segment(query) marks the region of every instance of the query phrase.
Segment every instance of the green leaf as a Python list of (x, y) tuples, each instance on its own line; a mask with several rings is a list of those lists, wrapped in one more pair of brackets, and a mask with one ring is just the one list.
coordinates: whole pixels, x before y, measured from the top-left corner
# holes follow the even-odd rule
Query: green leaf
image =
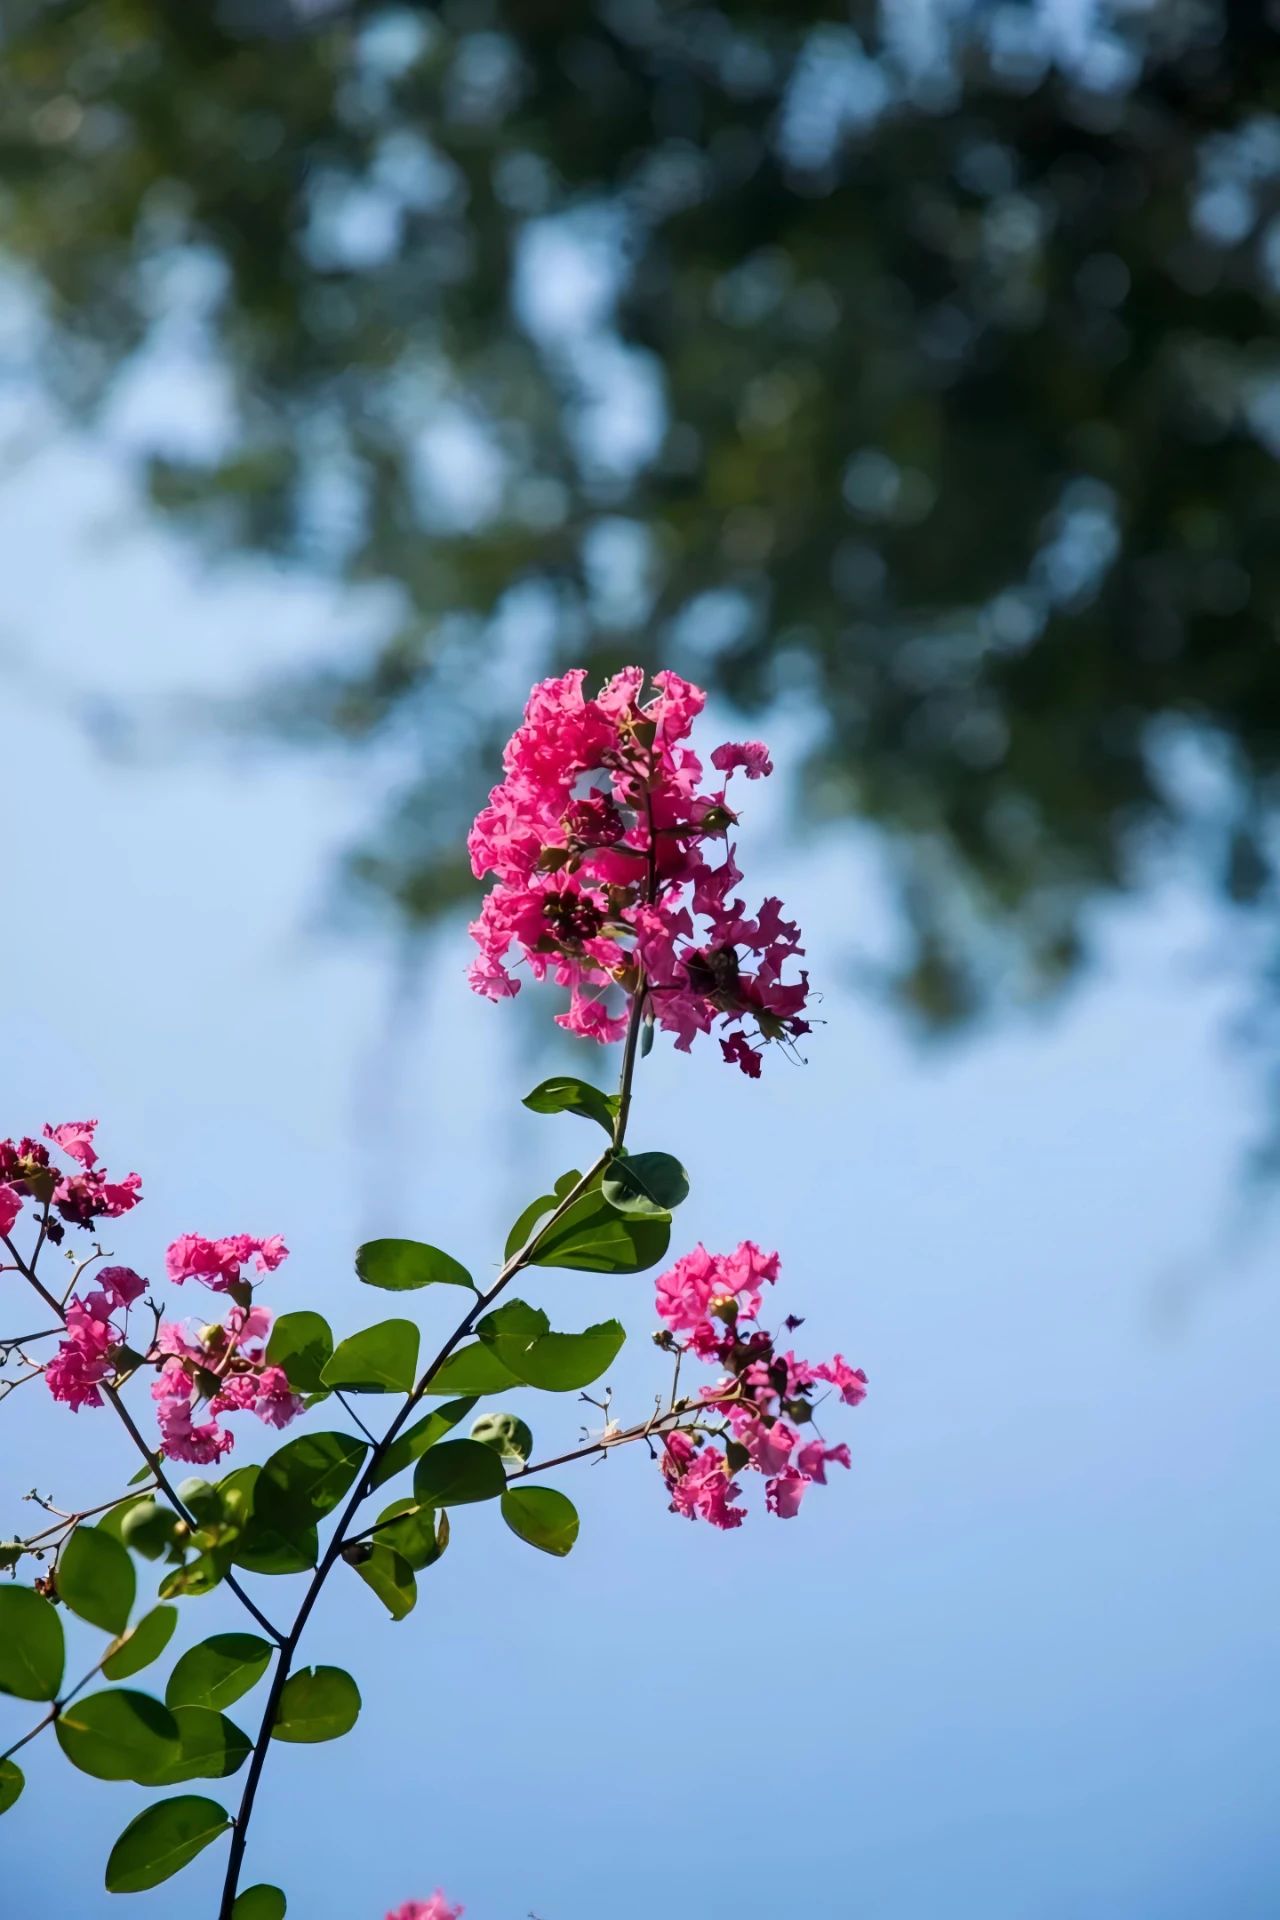
[(611, 1138), (614, 1130), (618, 1103), (616, 1095), (608, 1095), (589, 1083), (571, 1076), (553, 1076), (539, 1084), (523, 1101), (524, 1106), (534, 1112), (544, 1114), (567, 1112), (596, 1121)]
[(16, 1802), (22, 1793), (25, 1783), (25, 1777), (19, 1766), (10, 1759), (2, 1759), (0, 1763), (0, 1814), (7, 1812)]
[(116, 1636), (124, 1632), (136, 1592), (136, 1575), (127, 1549), (109, 1534), (95, 1527), (77, 1527), (70, 1535), (57, 1561), (57, 1594), (71, 1610), (85, 1620)]
[(577, 1170), (571, 1170), (556, 1180), (554, 1192), (537, 1197), (519, 1216), (509, 1232), (504, 1250), (504, 1258), (508, 1259), (526, 1245), (539, 1221), (556, 1207), (579, 1182), (582, 1176)]
[(567, 1555), (576, 1541), (579, 1529), (579, 1518), (573, 1503), (559, 1491), (551, 1488), (519, 1485), (508, 1488), (502, 1497), (501, 1512), (507, 1524), (519, 1537), (535, 1547), (557, 1557)]
[(345, 1670), (327, 1665), (295, 1672), (284, 1686), (272, 1737), (282, 1740), (301, 1743), (321, 1742), (340, 1737), (354, 1726), (361, 1707), (361, 1698), (355, 1682)]
[(311, 1551), (307, 1566), (315, 1563), (315, 1523), (332, 1511), (352, 1485), (364, 1462), (368, 1443), (342, 1432), (325, 1432), (303, 1436), (280, 1448), (263, 1466), (253, 1489), (252, 1520), (236, 1555), (245, 1565), (244, 1548), (252, 1548), (254, 1530), (262, 1530), (301, 1553)]
[(646, 1152), (613, 1159), (603, 1179), (601, 1191), (608, 1204), (624, 1214), (666, 1217), (687, 1198), (689, 1191), (688, 1175), (682, 1165), (671, 1156), (660, 1152)]
[(625, 1331), (617, 1320), (600, 1323), (579, 1334), (550, 1333), (545, 1313), (514, 1299), (483, 1318), (476, 1329), (480, 1339), (521, 1382), (548, 1391), (575, 1391), (592, 1383), (612, 1364), (625, 1340)]
[(399, 1435), (386, 1452), (371, 1477), (371, 1486), (379, 1486), (419, 1458), (427, 1449), (471, 1412), (476, 1402), (476, 1395), (471, 1395), (448, 1402), (431, 1411)]
[(100, 1780), (146, 1780), (180, 1758), (180, 1737), (177, 1722), (167, 1707), (149, 1695), (123, 1688), (91, 1694), (66, 1706), (54, 1723), (57, 1740), (69, 1760), (80, 1770)]
[(164, 1651), (176, 1627), (179, 1612), (174, 1606), (159, 1605), (151, 1609), (131, 1628), (115, 1640), (103, 1664), (103, 1676), (113, 1682), (129, 1677), (154, 1661)]
[(161, 1883), (183, 1868), (232, 1824), (225, 1810), (212, 1800), (198, 1796), (177, 1796), (147, 1808), (125, 1827), (112, 1849), (107, 1863), (105, 1885), (110, 1893), (140, 1892)]
[(170, 1506), (149, 1496), (144, 1496), (129, 1506), (120, 1519), (120, 1537), (124, 1545), (148, 1559), (155, 1560), (167, 1552), (173, 1541), (174, 1529), (178, 1522), (178, 1516)]
[(124, 1524), (129, 1514), (144, 1504), (153, 1504), (153, 1497), (151, 1493), (143, 1493), (131, 1496), (119, 1502), (100, 1517), (96, 1524), (97, 1530), (123, 1542), (124, 1538)]
[(65, 1651), (62, 1623), (53, 1605), (29, 1588), (0, 1586), (0, 1691), (25, 1700), (50, 1701), (56, 1697), (63, 1674)]
[(163, 1578), (157, 1590), (159, 1597), (165, 1601), (183, 1597), (196, 1597), (212, 1591), (225, 1577), (232, 1563), (234, 1547), (230, 1544), (202, 1552), (195, 1558), (176, 1567)]
[(527, 1462), (533, 1447), (533, 1435), (527, 1423), (507, 1411), (482, 1415), (472, 1427), (470, 1438), (493, 1449), (501, 1458), (516, 1460), (523, 1464)]
[(322, 1370), (322, 1384), (328, 1388), (365, 1392), (410, 1392), (415, 1382), (420, 1336), (418, 1326), (407, 1320), (392, 1319), (374, 1325), (340, 1342), (332, 1357)]
[(407, 1561), (391, 1546), (380, 1541), (362, 1542), (351, 1551), (349, 1563), (382, 1602), (394, 1621), (400, 1621), (413, 1610), (417, 1600), (417, 1588), (414, 1573)]
[(414, 1471), (414, 1494), (421, 1503), (444, 1507), (476, 1502), (498, 1497), (504, 1490), (506, 1479), (501, 1460), (490, 1448), (470, 1439), (441, 1442), (421, 1457)]
[(621, 1214), (594, 1191), (581, 1198), (553, 1227), (532, 1258), (535, 1264), (602, 1272), (629, 1273), (642, 1271), (662, 1260), (670, 1241), (670, 1219), (660, 1215), (642, 1217)]
[(515, 1378), (492, 1351), (476, 1341), (460, 1348), (440, 1365), (425, 1390), (430, 1395), (451, 1394), (477, 1396), (506, 1390), (517, 1384)]
[(367, 1242), (357, 1250), (355, 1263), (358, 1276), (366, 1284), (391, 1291), (411, 1290), (434, 1284), (451, 1284), (474, 1290), (473, 1278), (462, 1265), (440, 1249), (413, 1240), (389, 1238)]
[(416, 1572), (424, 1570), (441, 1557), (448, 1540), (447, 1518), (441, 1513), (437, 1524), (437, 1512), (431, 1505), (422, 1505), (410, 1498), (391, 1503), (378, 1517), (377, 1541), (390, 1547)]
[(224, 1714), (202, 1706), (179, 1706), (173, 1711), (182, 1745), (178, 1759), (149, 1773), (141, 1783), (150, 1786), (171, 1786), (196, 1778), (222, 1778), (236, 1774), (252, 1750), (252, 1743), (248, 1735)]
[(232, 1908), (232, 1920), (283, 1920), (287, 1910), (287, 1902), (282, 1889), (263, 1883), (247, 1889), (238, 1896)]
[(273, 1650), (268, 1640), (247, 1632), (232, 1631), (216, 1634), (183, 1652), (169, 1678), (165, 1696), (168, 1707), (197, 1706), (209, 1709), (222, 1709), (238, 1700), (256, 1684), (269, 1666)]
[(233, 1563), (255, 1573), (271, 1576), (287, 1575), (314, 1568), (318, 1557), (318, 1536), (314, 1524), (296, 1528), (289, 1537), (257, 1516), (254, 1509), (261, 1469), (256, 1464), (234, 1470), (218, 1484), (226, 1505), (234, 1495), (243, 1498), (248, 1510), (240, 1535), (232, 1549)]
[(326, 1320), (315, 1312), (299, 1311), (285, 1314), (274, 1323), (266, 1350), (266, 1361), (283, 1369), (293, 1390), (302, 1394), (316, 1393), (322, 1389), (321, 1373), (334, 1351), (333, 1334)]

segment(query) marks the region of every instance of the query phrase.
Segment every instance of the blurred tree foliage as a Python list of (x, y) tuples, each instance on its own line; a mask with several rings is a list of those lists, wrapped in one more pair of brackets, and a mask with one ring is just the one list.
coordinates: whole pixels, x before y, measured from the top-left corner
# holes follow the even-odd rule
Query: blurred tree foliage
[[(203, 434), (158, 434), (149, 459), (153, 496), (227, 546), (282, 552), (351, 580), (395, 582), (395, 617), (343, 669), (277, 692), (276, 717), (296, 731), (411, 744), (412, 788), (356, 867), (414, 919), (430, 919), (463, 889), (458, 844), (527, 672), (641, 657), (689, 669), (743, 708), (793, 710), (812, 744), (803, 802), (810, 815), (866, 818), (885, 833), (910, 932), (897, 985), (920, 1015), (939, 1024), (1061, 981), (1078, 961), (1089, 900), (1132, 881), (1152, 846), (1176, 838), (1240, 902), (1272, 897), (1280, 742), (1280, 364), (1274, 322), (1280, 274), (1280, 42), (1273, 13), (1253, 0), (1158, 0), (1148, 6), (681, 4), (681, 0), (455, 0), (432, 8), (273, 0), (9, 0), (0, 29), (0, 194), (5, 248), (40, 292), (45, 375), (68, 404), (90, 416), (142, 368), (216, 388)], [(1219, 777), (1184, 779), (1186, 754)]]

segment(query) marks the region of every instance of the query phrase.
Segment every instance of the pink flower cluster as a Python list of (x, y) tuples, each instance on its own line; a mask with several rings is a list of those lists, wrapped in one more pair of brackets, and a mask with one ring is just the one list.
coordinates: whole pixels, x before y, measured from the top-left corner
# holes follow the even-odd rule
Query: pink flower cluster
[[(816, 1365), (776, 1350), (775, 1337), (758, 1325), (763, 1285), (777, 1280), (780, 1259), (745, 1241), (729, 1254), (710, 1254), (701, 1244), (657, 1279), (656, 1305), (672, 1347), (723, 1367), (725, 1376), (701, 1395), (721, 1423), (714, 1432), (677, 1430), (665, 1436), (661, 1467), (671, 1498), (672, 1510), (727, 1530), (740, 1525), (745, 1515), (737, 1474), (749, 1468), (766, 1476), (766, 1508), (781, 1519), (794, 1517), (810, 1484), (825, 1484), (827, 1466), (852, 1464), (847, 1444), (828, 1447), (820, 1438), (803, 1439), (814, 1414), (812, 1390), (821, 1383), (833, 1386), (845, 1404), (856, 1407), (866, 1394), (866, 1375), (839, 1356)], [(784, 1324), (792, 1332), (801, 1322), (790, 1317)]]
[[(54, 1398), (70, 1405), (74, 1412), (86, 1405), (101, 1406), (100, 1384), (114, 1371), (113, 1351), (126, 1343), (128, 1310), (146, 1292), (147, 1282), (130, 1268), (114, 1265), (98, 1271), (98, 1287), (82, 1298), (72, 1296), (65, 1309), (67, 1333), (45, 1368), (45, 1381)], [(123, 1325), (117, 1325), (112, 1317), (119, 1312), (125, 1316)]]
[[(156, 1308), (149, 1338), (129, 1341), (129, 1313), (148, 1292), (148, 1282), (127, 1266), (103, 1266), (92, 1291), (71, 1296), (65, 1307), (65, 1334), (43, 1372), (52, 1396), (76, 1409), (103, 1404), (102, 1384), (123, 1373), (152, 1367), (162, 1452), (172, 1459), (205, 1464), (216, 1460), (231, 1449), (234, 1439), (220, 1423), (226, 1414), (249, 1410), (272, 1427), (284, 1427), (303, 1408), (281, 1368), (266, 1363), (265, 1351), (272, 1315), (251, 1301), (247, 1270), (275, 1272), (289, 1252), (282, 1238), (237, 1234), (214, 1240), (187, 1233), (166, 1250), (166, 1271), (175, 1284), (197, 1279), (215, 1291), (237, 1294), (226, 1318), (189, 1335), (180, 1323), (162, 1321)], [(67, 1222), (82, 1228), (132, 1209), (141, 1195), (138, 1175), (113, 1183), (98, 1166), (94, 1143), (96, 1120), (44, 1127), (42, 1135), (81, 1169), (68, 1175), (52, 1164), (47, 1146), (31, 1137), (0, 1142), (0, 1233), (11, 1233), (27, 1197), (40, 1205), (43, 1237), (60, 1241), (65, 1230), (49, 1211), (56, 1208)]]
[(464, 1910), (462, 1906), (452, 1906), (442, 1893), (438, 1890), (428, 1901), (411, 1901), (386, 1916), (386, 1920), (460, 1920)]
[(61, 1171), (52, 1161), (47, 1145), (30, 1137), (0, 1141), (0, 1234), (9, 1234), (18, 1220), (24, 1199), (29, 1197), (62, 1217), (47, 1219), (44, 1235), (53, 1242), (60, 1242), (65, 1232), (62, 1221), (78, 1227), (90, 1227), (100, 1218), (114, 1218), (132, 1209), (141, 1198), (141, 1178), (134, 1172), (117, 1182), (98, 1166), (94, 1143), (96, 1119), (43, 1127), (43, 1140), (50, 1141), (81, 1169), (73, 1174)]
[[(219, 1421), (229, 1412), (250, 1411), (270, 1426), (283, 1429), (302, 1409), (303, 1401), (293, 1393), (283, 1369), (266, 1363), (265, 1348), (273, 1318), (266, 1308), (231, 1306), (225, 1322), (207, 1325), (192, 1340), (179, 1322), (161, 1322), (157, 1332), (156, 1353), (160, 1358), (160, 1372), (151, 1389), (162, 1437), (162, 1451), (171, 1459), (197, 1464), (211, 1464), (230, 1451), (235, 1441)], [(198, 1411), (208, 1416), (197, 1422)]]
[(258, 1272), (275, 1271), (287, 1256), (288, 1250), (281, 1235), (261, 1239), (246, 1235), (233, 1235), (215, 1240), (188, 1233), (171, 1243), (166, 1253), (166, 1272), (175, 1285), (194, 1278), (216, 1291), (227, 1291), (242, 1281), (242, 1270), (252, 1260)]
[[(570, 993), (570, 1005), (557, 1022), (577, 1034), (605, 1042), (622, 1038), (632, 997), (643, 992), (646, 1012), (687, 1051), (694, 1036), (720, 1025), (723, 1056), (754, 1078), (761, 1072), (760, 1041), (791, 1039), (806, 1033), (807, 974), (785, 983), (786, 963), (803, 952), (798, 931), (771, 897), (752, 918), (732, 892), (742, 878), (727, 836), (738, 817), (727, 801), (727, 781), (738, 768), (752, 781), (773, 771), (766, 747), (757, 742), (723, 744), (710, 757), (723, 782), (705, 792), (702, 762), (685, 743), (706, 696), (670, 671), (654, 675), (655, 692), (646, 703), (644, 670), (627, 667), (594, 698), (584, 696), (582, 669), (534, 687), (520, 726), (504, 752), (505, 777), (473, 824), (468, 844), (476, 878), (498, 877), (470, 931), (481, 951), (468, 972), (474, 990), (496, 1000), (520, 990), (506, 963), (513, 947), (539, 981), (550, 975)], [(706, 855), (713, 845), (724, 854), (714, 865)]]

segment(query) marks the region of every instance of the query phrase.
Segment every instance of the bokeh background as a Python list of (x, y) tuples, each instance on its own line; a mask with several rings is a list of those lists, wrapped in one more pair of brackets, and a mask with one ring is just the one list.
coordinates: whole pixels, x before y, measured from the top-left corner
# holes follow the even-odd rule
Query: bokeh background
[[(11, 0), (0, 22), (0, 664), (6, 692), (6, 1132), (99, 1112), (108, 1162), (141, 1170), (149, 1198), (116, 1247), (145, 1272), (178, 1230), (284, 1232), (295, 1252), (272, 1292), (349, 1330), (375, 1316), (349, 1265), (369, 1232), (419, 1234), (488, 1272), (512, 1216), (583, 1148), (574, 1120), (533, 1119), (516, 1099), (547, 1070), (604, 1071), (553, 1033), (546, 999), (494, 1010), (466, 994), (464, 830), (531, 678), (575, 662), (673, 664), (710, 687), (716, 722), (767, 734), (781, 772), (743, 821), (749, 878), (798, 912), (823, 998), (807, 1065), (772, 1057), (755, 1087), (705, 1053), (644, 1063), (636, 1139), (681, 1154), (695, 1179), (683, 1233), (777, 1244), (807, 1342), (865, 1365), (873, 1390), (849, 1424), (855, 1468), (788, 1527), (763, 1519), (723, 1539), (673, 1519), (642, 1456), (575, 1472), (584, 1533), (569, 1563), (544, 1561), (477, 1511), (398, 1628), (354, 1580), (318, 1614), (313, 1658), (357, 1657), (367, 1707), (347, 1742), (275, 1755), (253, 1858), (301, 1916), (373, 1916), (442, 1882), (477, 1920), (865, 1914), (879, 1920), (1271, 1920), (1280, 1896), (1273, 1757), (1280, 1732), (1274, 1167), (1280, 738), (1280, 25), (1255, 0), (726, 7), (657, 0), (460, 0), (451, 6)], [(8, 1894), (86, 1920), (113, 1910), (99, 1871), (137, 1791), (80, 1780), (49, 1750), (0, 1838)], [(113, 1432), (26, 1392), (1, 1409), (0, 1530), (25, 1522), (24, 1491), (104, 1498), (131, 1467)], [(545, 1297), (566, 1318), (616, 1310), (635, 1333), (613, 1379), (620, 1405), (644, 1408), (655, 1385), (648, 1282), (550, 1276)], [(208, 1911), (217, 1867), (206, 1858), (138, 1911)], [(538, 1406), (543, 1451), (590, 1409)], [(192, 1639), (224, 1621), (218, 1598), (190, 1607)]]

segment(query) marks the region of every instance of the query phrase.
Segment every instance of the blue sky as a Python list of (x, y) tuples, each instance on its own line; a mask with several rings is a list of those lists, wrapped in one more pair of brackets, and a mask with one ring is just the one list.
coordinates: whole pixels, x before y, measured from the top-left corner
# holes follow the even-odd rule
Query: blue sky
[[(659, 1046), (640, 1080), (633, 1140), (680, 1154), (694, 1181), (677, 1232), (715, 1247), (748, 1235), (783, 1251), (782, 1303), (807, 1317), (805, 1347), (842, 1350), (871, 1375), (869, 1400), (840, 1424), (855, 1466), (788, 1527), (763, 1516), (725, 1538), (668, 1515), (654, 1471), (639, 1452), (565, 1476), (584, 1523), (567, 1563), (530, 1553), (484, 1509), (464, 1514), (411, 1619), (393, 1628), (362, 1584), (337, 1578), (313, 1625), (309, 1657), (353, 1666), (366, 1708), (347, 1741), (274, 1753), (251, 1852), (254, 1872), (288, 1888), (292, 1914), (370, 1919), (442, 1883), (476, 1920), (650, 1920), (655, 1913), (984, 1920), (1190, 1920), (1271, 1916), (1280, 1857), (1272, 1778), (1280, 1714), (1274, 1357), (1280, 1317), (1274, 1220), (1241, 1204), (1239, 1166), (1256, 1117), (1248, 1063), (1223, 1044), (1232, 993), (1199, 963), (1222, 931), (1176, 883), (1101, 922), (1092, 981), (1056, 1016), (924, 1058), (850, 982), (858, 950), (884, 935), (874, 857), (852, 840), (797, 852), (763, 804), (741, 842), (750, 881), (798, 911), (826, 998), (806, 1068), (773, 1058), (754, 1087), (705, 1050), (686, 1061)], [(370, 1232), (419, 1234), (488, 1273), (518, 1207), (585, 1148), (577, 1122), (526, 1116), (517, 1097), (552, 1065), (549, 1000), (534, 1020), (467, 995), (460, 938), (440, 940), (400, 1000), (385, 947), (334, 937), (322, 911), (330, 858), (372, 807), (367, 768), (213, 746), (201, 715), (261, 670), (339, 646), (363, 611), (261, 568), (210, 577), (180, 548), (145, 532), (111, 464), (67, 445), (37, 459), (4, 492), (7, 882), (10, 912), (4, 1133), (96, 1112), (109, 1165), (143, 1172), (148, 1204), (116, 1236), (116, 1251), (153, 1275), (176, 1231), (283, 1231), (295, 1252), (267, 1297), (321, 1308), (344, 1333), (384, 1313), (351, 1273), (351, 1248)], [(31, 1756), (27, 1801), (0, 1829), (0, 1858), (15, 1905), (93, 1920), (120, 1907), (99, 1890), (106, 1849), (143, 1796), (81, 1778), (45, 1744)], [(106, 1415), (72, 1417), (31, 1390), (4, 1406), (0, 1525), (21, 1524), (27, 1487), (85, 1500), (110, 1494), (133, 1466)], [(613, 1376), (619, 1408), (643, 1413), (658, 1388), (650, 1281), (549, 1274), (527, 1289), (567, 1327), (616, 1311), (634, 1334)], [(212, 1856), (135, 1905), (141, 1915), (211, 1912), (219, 1864)], [(144, 721), (135, 758), (88, 750), (78, 720), (108, 712)], [(582, 1409), (543, 1395), (524, 1408), (544, 1453), (573, 1443)], [(220, 1597), (189, 1606), (182, 1631), (193, 1640), (230, 1620)], [(0, 1701), (0, 1740), (29, 1710)]]

